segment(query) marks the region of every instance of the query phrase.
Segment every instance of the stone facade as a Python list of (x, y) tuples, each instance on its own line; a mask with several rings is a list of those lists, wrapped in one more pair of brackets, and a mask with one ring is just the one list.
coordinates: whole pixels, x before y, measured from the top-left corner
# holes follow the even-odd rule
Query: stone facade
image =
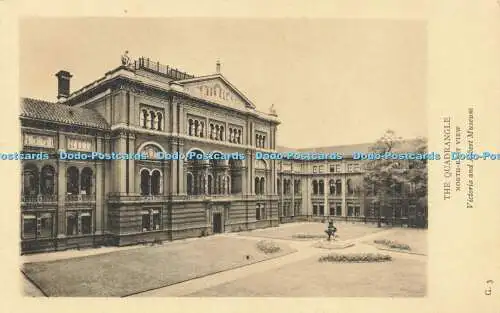
[[(126, 62), (103, 77), (73, 93), (68, 93), (71, 74), (65, 71), (59, 73), (59, 103), (30, 99), (22, 99), (21, 130), (24, 154), (42, 155), (41, 160), (22, 159), (21, 232), (21, 246), (24, 253), (104, 245), (127, 245), (209, 235), (213, 233), (248, 230), (276, 226), (281, 222), (331, 215), (346, 216), (366, 216), (367, 209), (356, 185), (363, 174), (358, 164), (345, 160), (337, 162), (289, 162), (277, 160), (255, 160), (258, 152), (274, 153), (281, 149), (276, 144), (276, 134), (279, 121), (273, 108), (269, 114), (261, 112), (220, 73), (196, 77), (142, 58), (132, 63)], [(134, 156), (148, 155), (148, 158), (110, 159), (95, 156), (118, 153)], [(64, 152), (74, 156), (76, 152), (94, 154), (94, 159), (63, 158)], [(157, 158), (159, 152), (165, 155), (191, 155), (195, 158)], [(240, 157), (235, 159), (213, 157), (236, 153)], [(210, 154), (211, 158), (196, 158)]]

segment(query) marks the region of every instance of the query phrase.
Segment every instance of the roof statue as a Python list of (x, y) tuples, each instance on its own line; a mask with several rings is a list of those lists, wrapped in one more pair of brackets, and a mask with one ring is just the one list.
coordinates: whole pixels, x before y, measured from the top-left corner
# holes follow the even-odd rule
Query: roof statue
[(269, 109), (270, 113), (269, 111), (269, 115), (277, 116), (276, 110), (274, 106), (274, 105), (273, 103)]
[(123, 66), (129, 66), (130, 64), (130, 57), (128, 55), (128, 51), (127, 49), (123, 55), (122, 54), (121, 61)]

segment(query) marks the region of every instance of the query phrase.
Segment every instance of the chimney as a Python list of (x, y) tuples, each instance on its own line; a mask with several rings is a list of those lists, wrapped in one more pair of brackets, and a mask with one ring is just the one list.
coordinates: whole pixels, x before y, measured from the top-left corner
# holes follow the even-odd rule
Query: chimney
[(55, 74), (55, 75), (58, 79), (58, 92), (57, 99), (60, 100), (64, 100), (68, 98), (70, 94), (70, 80), (72, 76), (68, 71), (64, 71), (62, 70)]
[(220, 69), (221, 65), (219, 60), (217, 60), (216, 65), (216, 73), (220, 73)]

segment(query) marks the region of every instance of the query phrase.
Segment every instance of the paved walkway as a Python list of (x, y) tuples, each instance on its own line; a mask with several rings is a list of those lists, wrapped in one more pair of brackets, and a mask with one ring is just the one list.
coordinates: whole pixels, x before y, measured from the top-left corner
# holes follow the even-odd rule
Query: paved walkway
[[(271, 270), (288, 264), (295, 263), (318, 255), (318, 257), (328, 251), (347, 252), (345, 253), (358, 252), (372, 253), (383, 252), (371, 245), (363, 244), (362, 242), (379, 237), (394, 231), (396, 229), (388, 229), (351, 240), (348, 241), (356, 244), (352, 247), (340, 250), (328, 250), (312, 247), (317, 240), (305, 241), (293, 241), (285, 239), (272, 239), (273, 241), (286, 243), (299, 251), (292, 254), (239, 268), (223, 272), (165, 287), (137, 294), (133, 297), (173, 297), (184, 296), (212, 287), (239, 279), (255, 274)], [(236, 236), (257, 241), (263, 239), (255, 236), (242, 236), (234, 233), (224, 234), (227, 236)], [(406, 258), (413, 258), (417, 257), (422, 260), (422, 256), (417, 256), (408, 254), (396, 253)], [(382, 251), (387, 254), (393, 254), (396, 252)]]
[[(354, 252), (375, 253), (379, 252), (406, 258), (423, 260), (425, 256), (419, 255), (400, 253), (389, 251), (382, 251), (371, 245), (363, 243), (388, 234), (398, 229), (387, 229), (347, 241), (354, 243), (355, 245), (346, 249), (336, 250), (329, 250), (312, 247), (317, 240), (303, 241), (296, 241), (285, 239), (272, 239), (273, 241), (285, 243), (293, 248), (297, 249), (297, 252), (291, 254), (242, 267), (191, 280), (184, 282), (134, 295), (134, 297), (171, 297), (188, 295), (202, 290), (249, 276), (253, 274), (259, 273), (281, 267), (287, 264), (295, 263), (315, 256), (319, 256), (325, 253), (326, 251), (348, 253)], [(31, 262), (41, 262), (79, 257), (119, 251), (126, 249), (140, 249), (147, 246), (134, 246), (130, 247), (105, 247), (98, 249), (92, 249), (76, 251), (75, 250), (24, 256), (21, 259), (22, 263)], [(24, 295), (28, 296), (43, 296), (40, 290), (35, 286), (21, 273), (23, 282)], [(258, 241), (264, 238), (253, 236), (246, 236), (236, 233), (227, 233), (218, 235), (219, 236), (235, 237)], [(199, 238), (191, 238), (184, 241), (196, 240)], [(289, 226), (285, 224), (284, 227)]]

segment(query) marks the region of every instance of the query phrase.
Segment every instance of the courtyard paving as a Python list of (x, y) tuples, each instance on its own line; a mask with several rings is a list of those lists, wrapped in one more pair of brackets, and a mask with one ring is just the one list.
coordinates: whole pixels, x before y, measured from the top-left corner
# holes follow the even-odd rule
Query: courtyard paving
[[(350, 240), (355, 246), (341, 250), (328, 250), (312, 247), (320, 239), (296, 240), (291, 235), (299, 233), (322, 234), (327, 225), (319, 223), (296, 223), (282, 225), (278, 228), (258, 230), (252, 232), (232, 233), (168, 243), (160, 246), (131, 248), (107, 248), (82, 251), (41, 254), (24, 257), (24, 271), (48, 296), (118, 296), (163, 297), (167, 296), (224, 297), (280, 297), (284, 296), (303, 297), (352, 297), (356, 296), (375, 297), (421, 297), (426, 295), (426, 256), (381, 250), (371, 244), (374, 239), (388, 239), (407, 244), (419, 251), (426, 251), (426, 231), (421, 230), (394, 228), (381, 229), (371, 225), (342, 223), (337, 224), (341, 240)], [(390, 254), (394, 261), (385, 263), (355, 264), (320, 263), (318, 257), (333, 252), (341, 253), (368, 252)], [(277, 255), (266, 255), (256, 248), (256, 243), (264, 239), (278, 243), (283, 250)], [(40, 296), (41, 292), (24, 278), (25, 295)]]

